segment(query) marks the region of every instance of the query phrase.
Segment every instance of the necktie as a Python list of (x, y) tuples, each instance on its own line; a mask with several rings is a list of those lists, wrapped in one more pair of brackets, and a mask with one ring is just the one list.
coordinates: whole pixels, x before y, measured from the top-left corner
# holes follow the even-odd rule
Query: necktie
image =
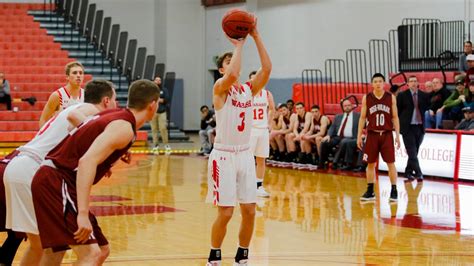
[(413, 95), (413, 99), (415, 110), (415, 122), (416, 124), (420, 124), (422, 123), (420, 110), (419, 109), (418, 102), (417, 93), (416, 91)]
[(349, 114), (347, 114), (343, 122), (341, 127), (339, 136), (342, 138), (344, 137), (344, 133), (345, 127), (346, 126)]

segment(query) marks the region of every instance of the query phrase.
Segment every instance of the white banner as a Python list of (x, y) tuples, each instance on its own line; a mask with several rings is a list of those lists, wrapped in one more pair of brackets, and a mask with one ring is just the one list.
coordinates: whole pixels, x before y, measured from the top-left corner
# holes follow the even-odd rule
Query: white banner
[[(420, 167), (424, 175), (436, 176), (453, 178), (454, 172), (456, 145), (456, 134), (444, 134), (426, 133), (419, 151), (418, 156)], [(399, 173), (404, 173), (408, 158), (402, 137), (400, 136), (401, 148), (395, 151), (395, 162), (396, 168)], [(380, 155), (379, 162), (379, 170), (388, 170), (387, 165), (386, 165)]]
[(474, 135), (462, 135), (461, 138), (461, 151), (460, 155), (459, 174), (459, 179), (474, 180)]

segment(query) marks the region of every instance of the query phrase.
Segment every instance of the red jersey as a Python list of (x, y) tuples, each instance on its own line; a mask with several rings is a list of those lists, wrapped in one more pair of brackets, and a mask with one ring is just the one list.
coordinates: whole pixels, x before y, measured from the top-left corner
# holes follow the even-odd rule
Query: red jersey
[(366, 99), (366, 107), (368, 124), (367, 125), (367, 130), (378, 130), (383, 131), (387, 130), (389, 131), (393, 130), (392, 115), (392, 95), (385, 91), (381, 99), (377, 99), (373, 93), (373, 92), (367, 94)]
[[(69, 185), (73, 185), (75, 187), (76, 176), (79, 159), (85, 154), (96, 138), (98, 136), (102, 133), (108, 124), (117, 120), (124, 120), (130, 123), (134, 131), (136, 131), (136, 123), (135, 118), (131, 112), (127, 109), (114, 109), (110, 110), (107, 110), (100, 113), (83, 123), (76, 129), (70, 132), (70, 133), (62, 142), (49, 152), (46, 158), (54, 162), (54, 166), (68, 174), (65, 180)], [(133, 140), (124, 148), (120, 150), (116, 150), (100, 164), (97, 167), (96, 175), (93, 183), (95, 184), (108, 172), (115, 162), (119, 159), (126, 153), (133, 143)]]

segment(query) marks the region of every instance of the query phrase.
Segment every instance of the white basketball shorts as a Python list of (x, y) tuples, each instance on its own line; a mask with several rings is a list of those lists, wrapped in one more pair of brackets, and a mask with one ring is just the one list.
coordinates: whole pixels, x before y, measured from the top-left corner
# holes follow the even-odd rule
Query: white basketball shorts
[(35, 234), (39, 234), (35, 212), (32, 196), (31, 185), (33, 177), (40, 166), (39, 162), (29, 156), (23, 155), (20, 154), (10, 161), (5, 170), (4, 177), (6, 200), (6, 228), (11, 229), (17, 232), (22, 232)]
[(270, 144), (269, 139), (269, 133), (268, 129), (262, 129), (252, 128), (251, 131), (250, 144), (250, 148), (254, 156), (264, 158), (268, 158), (269, 156), (269, 148)]
[(233, 151), (232, 146), (214, 144), (214, 148), (210, 155), (208, 163), (208, 190), (207, 201), (217, 206), (234, 206), (238, 203), (256, 203), (256, 196), (257, 186), (256, 181), (255, 160), (247, 144), (245, 149), (240, 148)]

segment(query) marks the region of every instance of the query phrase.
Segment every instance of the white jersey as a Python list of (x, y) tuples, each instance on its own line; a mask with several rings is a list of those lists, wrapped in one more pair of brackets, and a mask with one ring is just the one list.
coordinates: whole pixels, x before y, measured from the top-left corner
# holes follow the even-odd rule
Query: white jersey
[(84, 103), (79, 103), (68, 108), (63, 111), (58, 113), (45, 123), (41, 128), (33, 139), (26, 144), (18, 148), (20, 151), (25, 152), (32, 153), (36, 156), (42, 161), (49, 151), (50, 151), (60, 143), (69, 133), (68, 129), (70, 125), (69, 121), (67, 119), (68, 114), (80, 106), (84, 105)]
[(79, 98), (72, 98), (68, 91), (63, 87), (62, 87), (55, 91), (58, 93), (60, 100), (60, 106), (61, 110), (63, 110), (73, 105), (84, 102), (84, 89), (81, 88), (80, 90), (80, 94)]
[(261, 92), (253, 97), (253, 128), (263, 129), (267, 129), (268, 127), (268, 119), (269, 93), (267, 90), (263, 89), (262, 88)]
[(247, 82), (247, 83), (241, 85), (240, 89), (234, 86), (230, 89), (223, 107), (215, 112), (216, 116), (216, 134), (215, 143), (219, 144), (236, 146), (239, 145), (248, 145), (250, 141), (250, 134), (253, 120), (252, 105), (252, 97), (251, 84)]

